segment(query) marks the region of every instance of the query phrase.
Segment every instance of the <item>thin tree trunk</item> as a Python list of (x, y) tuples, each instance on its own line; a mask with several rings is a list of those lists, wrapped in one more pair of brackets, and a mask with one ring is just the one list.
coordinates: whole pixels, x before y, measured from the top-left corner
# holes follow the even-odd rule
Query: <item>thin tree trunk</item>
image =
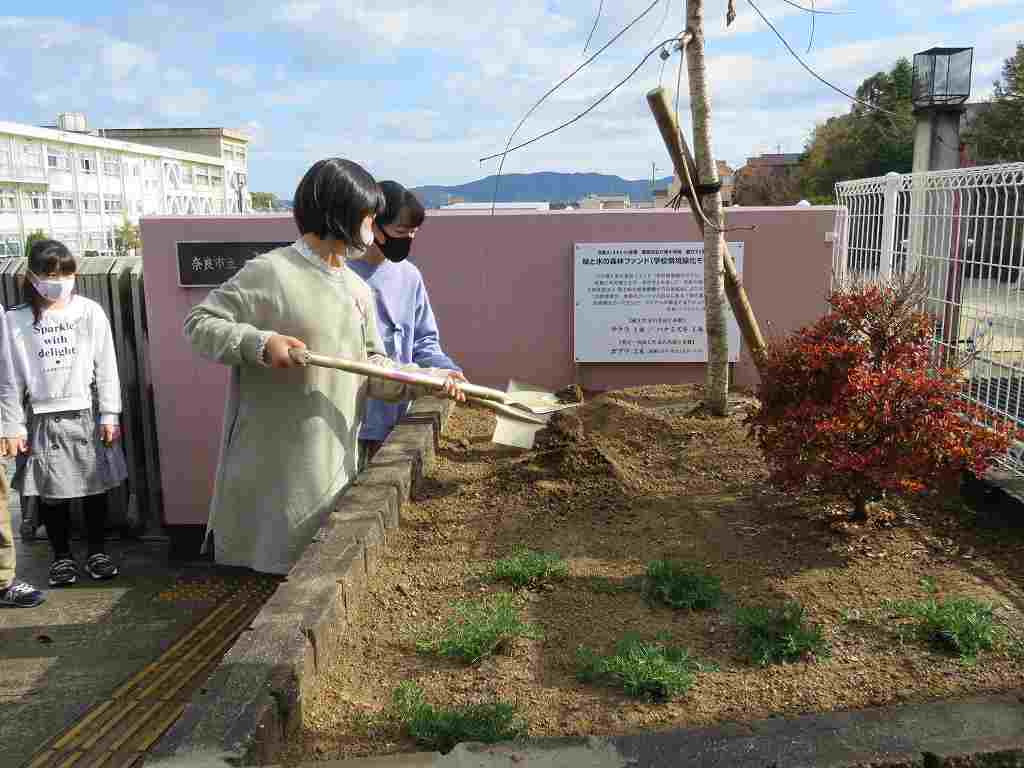
[(867, 497), (859, 496), (853, 499), (853, 508), (847, 517), (850, 522), (865, 522), (868, 520), (867, 505)]
[[(712, 415), (722, 416), (726, 415), (729, 383), (727, 321), (723, 255), (725, 250), (725, 240), (721, 230), (724, 221), (720, 190), (702, 197), (704, 213), (713, 226), (704, 228), (704, 283), (706, 303), (706, 317), (705, 324), (708, 354), (705, 383), (705, 406)], [(716, 185), (719, 180), (717, 168), (712, 151), (711, 108), (706, 71), (704, 45), (704, 0), (687, 0), (687, 30), (692, 37), (686, 49), (693, 130), (695, 159), (701, 185)]]

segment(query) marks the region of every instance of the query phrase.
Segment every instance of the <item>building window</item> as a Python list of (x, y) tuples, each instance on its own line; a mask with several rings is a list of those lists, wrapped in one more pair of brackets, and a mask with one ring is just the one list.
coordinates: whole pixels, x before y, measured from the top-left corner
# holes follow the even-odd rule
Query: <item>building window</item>
[(87, 213), (100, 213), (100, 203), (99, 196), (94, 193), (88, 193), (83, 196), (83, 211)]
[(65, 171), (69, 170), (70, 164), (68, 153), (62, 150), (53, 148), (49, 148), (47, 154), (47, 162), (48, 168), (52, 170)]
[(75, 199), (73, 194), (69, 192), (51, 192), (52, 210), (57, 213), (69, 213), (75, 211)]
[(0, 190), (0, 211), (17, 211), (17, 192), (13, 189), (4, 188)]
[(23, 162), (26, 167), (33, 168), (41, 168), (43, 164), (42, 157), (41, 148), (35, 145), (30, 144), (23, 147)]
[(23, 247), (19, 236), (14, 233), (9, 235), (0, 235), (0, 256), (7, 257), (20, 257), (24, 255)]
[(88, 155), (80, 155), (80, 168), (83, 173), (88, 174), (96, 174), (96, 162), (95, 157)]
[(203, 166), (198, 166), (195, 170), (195, 183), (200, 186), (209, 186), (209, 171), (207, 167)]
[(189, 185), (193, 184), (194, 175), (193, 170), (193, 166), (187, 164), (182, 166), (182, 182)]
[(9, 167), (11, 164), (11, 159), (10, 150), (7, 148), (0, 147), (0, 167)]
[(145, 169), (147, 174), (153, 176), (157, 175), (159, 171), (157, 160), (152, 158), (147, 158), (144, 162)]
[(122, 212), (122, 199), (118, 196), (110, 196), (104, 198), (104, 210), (108, 213)]
[(120, 176), (121, 170), (121, 164), (119, 158), (113, 155), (104, 155), (103, 162), (103, 167), (104, 175), (115, 177)]
[(223, 186), (223, 169), (215, 167), (211, 169), (211, 184), (215, 187), (219, 187)]
[(45, 192), (37, 191), (28, 192), (28, 210), (32, 212), (44, 212), (48, 210), (48, 199)]
[(145, 189), (148, 191), (154, 191), (158, 189), (158, 184), (157, 180), (153, 179), (145, 179)]

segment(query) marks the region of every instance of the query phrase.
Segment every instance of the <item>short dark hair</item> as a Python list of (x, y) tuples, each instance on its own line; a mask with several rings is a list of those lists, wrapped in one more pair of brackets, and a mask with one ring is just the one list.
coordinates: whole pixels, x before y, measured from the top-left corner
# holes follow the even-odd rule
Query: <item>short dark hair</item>
[[(62, 242), (52, 239), (43, 239), (33, 243), (27, 256), (27, 269), (39, 278), (54, 274), (66, 276), (74, 275), (78, 270), (77, 260), (67, 247)], [(34, 321), (37, 325), (47, 302), (38, 292), (27, 275), (22, 287), (23, 301), (31, 306), (34, 317)]]
[(334, 238), (360, 251), (365, 248), (360, 236), (361, 225), (366, 216), (378, 216), (384, 209), (384, 197), (371, 174), (354, 162), (339, 158), (329, 158), (317, 162), (306, 172), (295, 193), (293, 215), (300, 234), (311, 233), (322, 239)]
[(385, 199), (385, 209), (377, 218), (377, 227), (395, 224), (412, 229), (421, 226), (425, 218), (425, 210), (422, 204), (414, 194), (398, 182), (389, 180), (380, 182), (380, 187)]

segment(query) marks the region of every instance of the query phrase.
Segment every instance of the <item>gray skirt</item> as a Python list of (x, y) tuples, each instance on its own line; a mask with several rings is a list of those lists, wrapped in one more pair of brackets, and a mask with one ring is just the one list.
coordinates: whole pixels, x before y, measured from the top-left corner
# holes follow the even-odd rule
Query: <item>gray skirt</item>
[(24, 495), (56, 500), (80, 498), (104, 493), (122, 484), (127, 476), (127, 467), (120, 441), (108, 447), (103, 444), (100, 430), (93, 411), (89, 410), (34, 414), (29, 419), (28, 434), (29, 454), (19, 454), (12, 486)]

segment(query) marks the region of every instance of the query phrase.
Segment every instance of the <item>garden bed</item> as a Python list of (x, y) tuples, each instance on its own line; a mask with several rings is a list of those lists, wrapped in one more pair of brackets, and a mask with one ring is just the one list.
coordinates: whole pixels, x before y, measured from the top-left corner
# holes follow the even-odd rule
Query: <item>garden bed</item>
[[(304, 709), (304, 726), (289, 746), (284, 763), (428, 749), (388, 714), (397, 687), (415, 682), (427, 703), (446, 708), (498, 701), (516, 705), (529, 736), (605, 735), (962, 696), (1023, 686), (1024, 537), (1019, 530), (985, 530), (954, 500), (881, 505), (863, 527), (846, 523), (846, 510), (811, 496), (796, 498), (769, 490), (763, 463), (742, 422), (754, 401), (734, 395), (730, 418), (712, 421), (696, 411), (699, 389), (662, 386), (619, 391), (594, 398), (527, 452), (492, 445), (493, 416), (463, 407), (454, 412), (440, 446), (436, 467), (404, 512), (320, 689)], [(680, 695), (639, 698), (580, 678), (580, 646), (605, 656), (630, 634), (644, 642), (684, 648), (691, 660), (692, 685)], [(489, 599), (508, 591), (517, 613), (543, 637), (523, 637), (472, 663), (427, 652), (459, 601)], [(751, 659), (743, 630), (745, 609), (800, 601), (809, 627), (820, 628), (821, 644), (794, 653), (795, 662), (762, 666)], [(991, 606), (995, 644), (972, 659), (956, 656), (941, 628), (929, 637), (915, 631), (911, 614), (931, 602), (941, 608), (955, 598), (969, 598)], [(722, 599), (712, 610), (675, 610), (644, 594), (649, 564), (659, 560), (682, 561), (721, 581)], [(496, 561), (520, 547), (564, 557), (565, 575), (518, 590), (490, 579)]]

